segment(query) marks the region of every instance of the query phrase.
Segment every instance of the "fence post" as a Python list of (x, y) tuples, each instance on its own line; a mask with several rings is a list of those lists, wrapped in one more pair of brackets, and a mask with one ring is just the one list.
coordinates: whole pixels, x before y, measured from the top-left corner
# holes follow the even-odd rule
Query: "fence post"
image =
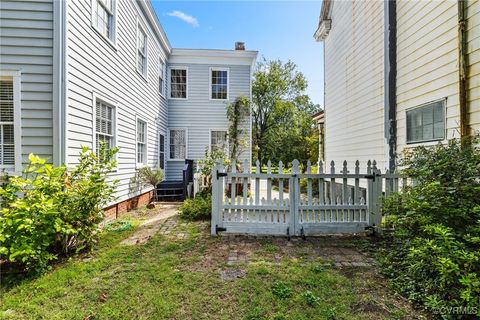
[(289, 226), (291, 235), (297, 235), (298, 233), (297, 227), (299, 223), (299, 214), (297, 205), (300, 199), (299, 194), (299, 179), (298, 174), (300, 173), (299, 168), (299, 162), (296, 158), (292, 163), (292, 180), (290, 194), (290, 204), (291, 202), (290, 208), (291, 214)]
[(212, 208), (211, 231), (211, 235), (216, 237), (217, 233), (217, 226), (220, 226), (220, 214), (221, 204), (223, 197), (223, 177), (217, 174), (223, 172), (223, 165), (217, 161), (213, 169), (211, 174), (212, 178)]
[(372, 225), (378, 228), (380, 227), (382, 217), (380, 208), (381, 200), (383, 189), (383, 178), (381, 174), (381, 170), (376, 168), (376, 163), (374, 160), (372, 171), (375, 177), (373, 184), (373, 192), (372, 215)]

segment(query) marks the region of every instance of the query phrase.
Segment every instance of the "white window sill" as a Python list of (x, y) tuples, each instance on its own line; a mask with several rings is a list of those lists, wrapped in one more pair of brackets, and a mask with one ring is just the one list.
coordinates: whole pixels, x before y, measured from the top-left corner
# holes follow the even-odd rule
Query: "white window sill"
[(185, 101), (189, 99), (187, 98), (174, 98), (170, 97), (167, 99), (172, 100), (178, 100)]
[(92, 28), (104, 41), (105, 42), (115, 51), (117, 51), (117, 47), (115, 41), (105, 36), (98, 28), (93, 25), (91, 25)]
[(136, 71), (145, 81), (146, 82), (148, 83), (147, 77), (148, 76), (137, 69), (139, 68), (135, 68)]
[(187, 159), (183, 158), (185, 159), (169, 159), (166, 161), (175, 162), (183, 162)]

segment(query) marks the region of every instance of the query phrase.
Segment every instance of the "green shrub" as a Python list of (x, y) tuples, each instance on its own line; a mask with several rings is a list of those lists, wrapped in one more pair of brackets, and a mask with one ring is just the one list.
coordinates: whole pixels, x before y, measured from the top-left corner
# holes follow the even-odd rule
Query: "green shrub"
[(276, 282), (272, 287), (272, 293), (277, 297), (281, 299), (285, 299), (290, 298), (293, 294), (293, 290), (289, 287), (283, 282)]
[(387, 239), (386, 246), (381, 252), (381, 261), (385, 272), (393, 281), (395, 286), (409, 298), (423, 304), (433, 312), (458, 307), (480, 315), (480, 159), (479, 138), (467, 138), (462, 141), (454, 140), (445, 145), (428, 148), (417, 148), (401, 162), (404, 167), (403, 174), (414, 179), (415, 183), (384, 201), (384, 212), (389, 214), (389, 224), (395, 228), (393, 234)]
[(95, 240), (98, 224), (103, 218), (103, 207), (112, 200), (115, 184), (107, 182), (107, 175), (115, 166), (114, 156), (116, 149), (108, 151), (103, 147), (101, 151), (102, 156), (98, 157), (93, 153), (84, 148), (80, 154), (79, 163), (75, 168), (69, 169), (64, 166), (55, 167), (46, 163), (46, 160), (32, 154), (29, 155), (30, 164), (25, 170), (23, 176), (11, 177), (6, 185), (0, 188), (0, 196), (2, 200), (2, 207), (0, 217), (0, 259), (16, 263), (22, 268), (28, 271), (42, 271), (46, 269), (50, 261), (56, 259), (61, 254), (76, 252), (90, 246)]
[(155, 188), (158, 184), (164, 180), (164, 175), (165, 177), (163, 170), (160, 168), (153, 169), (148, 166), (146, 166), (139, 169), (138, 172), (140, 179), (142, 179), (144, 183), (148, 184), (154, 187)]
[(206, 192), (197, 194), (195, 198), (191, 199), (186, 199), (181, 206), (179, 210), (180, 217), (184, 219), (192, 221), (195, 220), (206, 220), (211, 218), (212, 202), (211, 195)]

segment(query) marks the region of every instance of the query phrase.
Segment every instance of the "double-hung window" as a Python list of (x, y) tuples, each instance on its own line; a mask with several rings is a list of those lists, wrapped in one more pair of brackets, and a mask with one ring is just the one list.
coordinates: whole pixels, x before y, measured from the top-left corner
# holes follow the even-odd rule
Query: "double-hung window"
[(165, 94), (165, 80), (164, 82), (165, 76), (165, 63), (161, 60), (160, 59), (159, 66), (159, 91), (162, 96), (166, 95)]
[(148, 42), (146, 33), (140, 25), (138, 25), (137, 38), (138, 36), (137, 43), (137, 71), (146, 77), (147, 73), (147, 44)]
[(10, 170), (15, 168), (15, 132), (14, 128), (15, 124), (14, 119), (14, 84), (12, 80), (1, 80), (0, 83), (0, 169), (8, 169)]
[(114, 10), (114, 0), (92, 0), (92, 24), (102, 35), (108, 39), (113, 42), (114, 40), (115, 17)]
[(170, 73), (170, 98), (175, 99), (187, 99), (187, 69), (183, 68), (171, 68)]
[(228, 69), (211, 69), (210, 81), (211, 85), (211, 99), (216, 100), (228, 100)]
[(101, 144), (104, 143), (106, 148), (109, 149), (113, 148), (115, 145), (114, 137), (115, 127), (115, 114), (113, 106), (102, 101), (97, 99), (96, 102), (96, 119), (95, 123), (96, 133), (96, 154), (100, 155)]
[(166, 168), (165, 167), (165, 136), (162, 134), (160, 134), (159, 137), (159, 167), (162, 169)]
[(168, 158), (175, 160), (182, 160), (186, 158), (186, 130), (182, 129), (171, 129), (170, 132), (170, 157)]
[(410, 110), (406, 111), (407, 123), (407, 143), (415, 143), (442, 140), (445, 138), (445, 100), (433, 102)]
[(146, 122), (139, 119), (137, 119), (137, 163), (140, 164), (146, 164), (146, 148), (147, 130), (147, 126)]
[(226, 153), (228, 152), (227, 131), (221, 131), (213, 130), (211, 131), (210, 132), (210, 146), (211, 152), (218, 151), (220, 151)]

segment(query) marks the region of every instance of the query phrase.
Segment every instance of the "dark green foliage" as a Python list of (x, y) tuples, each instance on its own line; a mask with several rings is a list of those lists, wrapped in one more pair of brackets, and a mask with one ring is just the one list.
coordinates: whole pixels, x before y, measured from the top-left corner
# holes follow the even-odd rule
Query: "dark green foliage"
[(192, 221), (195, 220), (207, 220), (211, 218), (212, 203), (211, 194), (207, 191), (202, 193), (198, 193), (195, 198), (191, 199), (186, 199), (183, 203), (179, 210), (180, 217), (184, 219)]
[(276, 282), (272, 287), (272, 293), (277, 297), (281, 299), (285, 299), (290, 298), (293, 294), (293, 292), (291, 288), (287, 286), (284, 282)]
[(55, 167), (33, 154), (29, 156), (30, 164), (25, 170), (23, 176), (10, 177), (8, 184), (0, 188), (0, 196), (3, 200), (0, 218), (0, 258), (18, 264), (20, 268), (30, 271), (42, 271), (46, 269), (50, 261), (57, 259), (59, 255), (79, 251), (92, 245), (96, 239), (98, 224), (103, 218), (103, 208), (113, 197), (115, 183), (107, 182), (106, 176), (115, 166), (114, 156), (117, 151), (116, 149), (108, 151), (103, 147), (100, 158), (85, 148), (81, 152), (78, 165), (71, 169), (64, 166)]
[(309, 306), (313, 306), (317, 305), (320, 301), (320, 298), (310, 291), (306, 291), (301, 294), (301, 295), (307, 303)]
[(480, 314), (480, 157), (479, 140), (478, 137), (461, 141), (453, 140), (447, 145), (440, 145), (430, 148), (417, 148), (405, 158), (402, 164), (405, 168), (402, 173), (414, 179), (415, 183), (401, 192), (387, 199), (384, 203), (384, 212), (389, 215), (388, 221), (395, 229), (383, 253), (382, 261), (387, 275), (392, 278), (396, 287), (411, 299), (423, 304), (433, 312), (446, 307), (463, 307)]

